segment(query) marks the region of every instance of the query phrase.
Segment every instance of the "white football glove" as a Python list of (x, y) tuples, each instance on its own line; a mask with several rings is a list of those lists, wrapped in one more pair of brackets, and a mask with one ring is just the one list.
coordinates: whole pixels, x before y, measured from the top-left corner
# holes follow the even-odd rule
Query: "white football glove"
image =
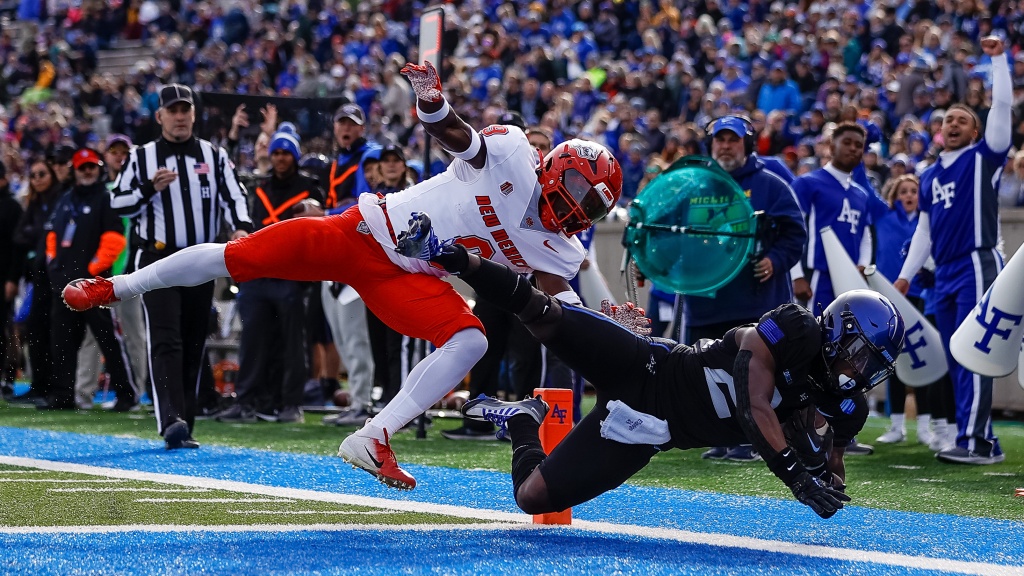
[(400, 70), (400, 73), (406, 76), (412, 85), (414, 92), (418, 99), (433, 102), (439, 102), (442, 98), (442, 89), (439, 77), (436, 70), (429, 61), (423, 65), (408, 63)]
[(609, 300), (606, 299), (601, 302), (601, 308), (600, 312), (640, 336), (648, 336), (651, 332), (650, 323), (650, 319), (646, 318), (644, 309), (637, 307), (631, 302), (627, 302), (621, 306), (615, 305), (611, 305)]

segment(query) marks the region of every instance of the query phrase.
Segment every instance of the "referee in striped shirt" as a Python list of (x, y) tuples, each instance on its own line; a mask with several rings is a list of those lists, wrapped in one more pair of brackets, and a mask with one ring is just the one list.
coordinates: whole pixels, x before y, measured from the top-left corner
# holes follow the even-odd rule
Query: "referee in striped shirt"
[[(130, 151), (126, 165), (112, 191), (111, 205), (119, 215), (132, 217), (134, 222), (130, 243), (132, 250), (129, 268), (142, 268), (185, 247), (216, 241), (222, 220), (232, 228), (232, 239), (247, 235), (253, 228), (248, 211), (246, 190), (238, 181), (226, 151), (194, 136), (195, 108), (192, 89), (179, 84), (171, 84), (161, 88), (156, 119), (161, 128), (161, 138)], [(154, 397), (159, 432), (165, 438), (166, 449), (197, 448), (198, 444), (192, 437), (197, 391), (208, 329), (214, 284), (210, 282), (195, 287), (175, 287), (153, 291), (143, 295)]]

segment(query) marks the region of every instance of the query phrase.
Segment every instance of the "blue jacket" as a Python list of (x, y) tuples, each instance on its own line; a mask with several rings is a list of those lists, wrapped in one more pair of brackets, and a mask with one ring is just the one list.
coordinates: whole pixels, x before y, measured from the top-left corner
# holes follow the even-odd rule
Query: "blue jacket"
[(767, 113), (776, 110), (781, 110), (798, 114), (802, 111), (802, 102), (798, 88), (792, 80), (787, 80), (779, 85), (774, 85), (770, 82), (766, 82), (762, 85), (757, 102), (757, 107)]
[(766, 241), (765, 255), (772, 261), (773, 274), (767, 282), (762, 283), (754, 277), (753, 264), (747, 264), (731, 282), (718, 290), (714, 298), (686, 296), (686, 325), (691, 326), (702, 326), (733, 321), (754, 320), (778, 306), (792, 301), (792, 289), (788, 271), (801, 259), (807, 234), (802, 213), (793, 191), (780, 177), (768, 170), (758, 157), (751, 155), (745, 164), (730, 174), (748, 196), (753, 210), (762, 210), (775, 221), (778, 232)]
[[(895, 206), (875, 223), (876, 245), (876, 266), (878, 271), (892, 282), (898, 277), (905, 260), (905, 249), (917, 228), (918, 218), (911, 220), (901, 204), (897, 202)], [(920, 296), (922, 287), (916, 275), (911, 284), (908, 296)]]

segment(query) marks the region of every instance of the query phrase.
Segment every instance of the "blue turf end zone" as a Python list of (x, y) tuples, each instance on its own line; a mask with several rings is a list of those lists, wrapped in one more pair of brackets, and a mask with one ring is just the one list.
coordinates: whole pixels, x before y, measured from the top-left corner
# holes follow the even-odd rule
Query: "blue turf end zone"
[[(0, 573), (54, 574), (98, 572), (113, 573), (251, 573), (289, 572), (438, 573), (481, 574), (485, 573), (802, 574), (932, 574), (892, 565), (843, 561), (571, 529), (478, 531), (453, 529), (440, 531), (250, 532), (134, 532), (107, 534), (0, 534), (0, 550), (5, 558)], [(1019, 570), (1024, 564), (1024, 522), (884, 511), (850, 506), (831, 520), (822, 520), (796, 501), (657, 488), (625, 486), (573, 510), (579, 520), (717, 534), (847, 549), (1002, 565)], [(0, 455), (41, 459), (128, 470), (202, 477), (284, 487), (512, 512), (517, 512), (507, 474), (403, 464), (418, 479), (418, 488), (411, 492), (389, 490), (335, 457), (206, 446), (197, 451), (165, 451), (158, 441), (0, 427)], [(376, 566), (383, 557), (389, 559), (387, 567)]]
[[(0, 534), (0, 547), (8, 558), (3, 573), (45, 575), (112, 573), (117, 574), (266, 574), (279, 573), (356, 574), (593, 574), (798, 575), (819, 576), (823, 574), (906, 575), (933, 575), (934, 571), (739, 549), (672, 542), (630, 536), (586, 533), (561, 529), (552, 531), (426, 532), (384, 531), (252, 533), (220, 533), (198, 532), (98, 534), (40, 534), (12, 536)], [(55, 558), (40, 554), (40, 550), (62, 550)]]

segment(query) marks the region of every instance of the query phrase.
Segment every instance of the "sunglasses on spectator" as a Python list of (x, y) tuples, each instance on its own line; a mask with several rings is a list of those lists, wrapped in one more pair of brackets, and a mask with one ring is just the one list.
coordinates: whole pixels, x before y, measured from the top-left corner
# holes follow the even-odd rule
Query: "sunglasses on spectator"
[(32, 179), (44, 178), (44, 177), (48, 176), (48, 172), (43, 171), (41, 172), (31, 172), (29, 176)]
[(84, 164), (78, 167), (77, 170), (80, 171), (84, 171), (92, 169), (98, 169), (100, 165), (92, 163), (87, 163), (89, 164)]

